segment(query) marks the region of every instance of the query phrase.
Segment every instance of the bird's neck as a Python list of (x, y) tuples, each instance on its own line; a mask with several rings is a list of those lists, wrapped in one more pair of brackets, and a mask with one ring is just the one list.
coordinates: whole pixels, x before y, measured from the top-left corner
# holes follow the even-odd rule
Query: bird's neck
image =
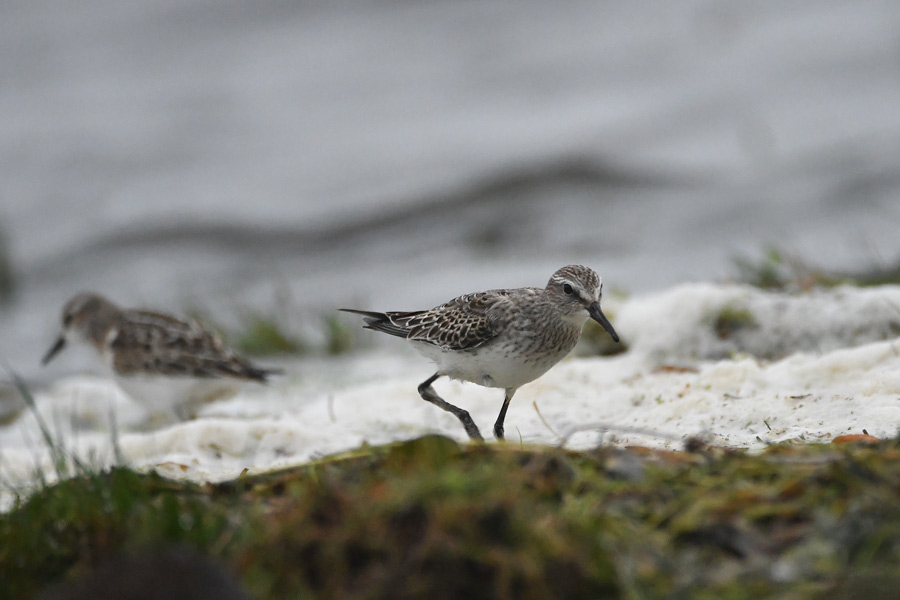
[(111, 312), (110, 314), (103, 314), (92, 320), (86, 326), (83, 332), (83, 337), (87, 342), (95, 347), (98, 351), (102, 352), (105, 348), (110, 336), (115, 334), (117, 330), (118, 319), (116, 314)]

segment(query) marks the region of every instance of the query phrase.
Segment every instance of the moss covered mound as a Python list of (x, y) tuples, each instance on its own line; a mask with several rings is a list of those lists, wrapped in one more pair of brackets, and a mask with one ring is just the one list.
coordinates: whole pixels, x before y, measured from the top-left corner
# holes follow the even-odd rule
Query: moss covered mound
[[(292, 469), (209, 486), (179, 483), (125, 469), (81, 476), (44, 489), (0, 517), (0, 598), (28, 598), (50, 587), (47, 598), (63, 598), (93, 573), (92, 586), (103, 586), (110, 562), (178, 548), (221, 566), (252, 598), (504, 598), (819, 598), (893, 598), (900, 589), (900, 442), (892, 440), (866, 444), (778, 446), (758, 455), (693, 445), (689, 453), (611, 448), (579, 453), (549, 448), (497, 444), (460, 446), (444, 437), (431, 436), (383, 447), (366, 448)], [(156, 576), (171, 580), (177, 570)]]

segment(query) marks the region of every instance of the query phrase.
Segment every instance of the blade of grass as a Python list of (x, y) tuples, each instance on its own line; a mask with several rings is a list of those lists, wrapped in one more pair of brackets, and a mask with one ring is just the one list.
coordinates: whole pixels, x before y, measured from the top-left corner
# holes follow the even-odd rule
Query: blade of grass
[[(27, 386), (23, 379), (7, 365), (5, 367), (8, 374), (12, 379), (16, 388), (37, 422), (46, 446), (47, 445), (58, 478), (63, 479), (67, 477), (69, 473), (69, 463), (64, 449), (54, 439), (46, 422), (38, 410), (33, 396)], [(42, 475), (45, 484), (46, 482)]]
[(31, 451), (31, 455), (33, 462), (33, 468), (34, 478), (38, 483), (40, 487), (46, 488), (48, 484), (44, 468), (39, 457), (39, 452), (35, 449), (35, 445), (30, 435), (26, 429), (22, 429), (21, 433), (25, 447)]
[(110, 401), (109, 408), (109, 419), (111, 440), (116, 466), (125, 466), (125, 461), (121, 450), (118, 424), (113, 403)]
[(561, 439), (560, 434), (552, 428), (548, 422), (543, 416), (539, 409), (536, 401), (533, 401), (533, 406), (539, 418), (544, 425), (557, 439)]
[(574, 427), (568, 430), (561, 438), (559, 445), (560, 448), (564, 448), (572, 436), (578, 433), (589, 431), (597, 431), (603, 433), (607, 433), (613, 431), (640, 435), (672, 441), (680, 441), (682, 436), (664, 432), (644, 428), (603, 423), (592, 423)]

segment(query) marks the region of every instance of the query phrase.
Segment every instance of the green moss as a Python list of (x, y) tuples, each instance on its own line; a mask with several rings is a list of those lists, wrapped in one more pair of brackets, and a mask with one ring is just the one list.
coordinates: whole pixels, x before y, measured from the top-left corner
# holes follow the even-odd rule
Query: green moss
[(245, 322), (238, 332), (228, 336), (237, 350), (251, 355), (258, 356), (301, 354), (305, 351), (305, 344), (297, 337), (290, 334), (274, 319), (254, 314), (246, 318)]
[(352, 327), (340, 315), (328, 313), (321, 317), (321, 324), (324, 334), (324, 341), (315, 343), (308, 342), (295, 335), (290, 333), (273, 318), (252, 314), (237, 331), (228, 335), (237, 350), (256, 356), (302, 354), (311, 352), (332, 355), (346, 354), (358, 347), (357, 325)]
[(355, 349), (358, 345), (356, 333), (359, 329), (358, 325), (351, 328), (346, 321), (336, 314), (329, 314), (323, 318), (326, 335), (325, 350), (328, 355), (338, 355), (345, 354)]
[(712, 322), (712, 326), (717, 336), (721, 339), (728, 339), (741, 330), (754, 329), (759, 326), (754, 316), (748, 309), (727, 305), (718, 312)]
[(780, 289), (786, 286), (791, 277), (790, 268), (786, 263), (780, 250), (775, 247), (770, 247), (765, 250), (762, 257), (756, 260), (744, 257), (737, 257), (733, 261), (738, 273), (738, 278), (744, 282), (765, 289)]
[[(363, 448), (294, 468), (216, 485), (196, 486), (124, 469), (73, 478), (43, 490), (0, 518), (0, 597), (28, 598), (48, 583), (80, 577), (106, 558), (172, 544), (197, 550), (239, 574), (247, 590), (256, 598), (676, 598), (847, 597), (864, 588), (868, 599), (893, 598), (900, 576), (900, 444), (897, 439), (866, 446), (778, 445), (758, 455), (697, 445), (694, 454), (609, 447), (583, 453), (508, 444), (460, 445), (446, 438), (429, 436), (388, 446)], [(634, 476), (623, 476), (622, 460), (639, 464)]]
[(19, 506), (0, 521), (0, 598), (27, 598), (43, 585), (64, 575), (77, 576), (102, 561), (130, 549), (154, 544), (160, 541), (187, 543), (203, 551), (208, 551), (214, 542), (227, 528), (224, 511), (211, 508), (212, 498), (193, 485), (176, 483), (154, 475), (142, 475), (127, 469), (115, 469), (105, 474), (83, 475), (47, 488)]
[(892, 284), (900, 286), (900, 263), (852, 271), (835, 271), (816, 267), (799, 258), (788, 256), (777, 247), (771, 246), (764, 251), (761, 257), (755, 259), (744, 257), (738, 257), (733, 260), (739, 281), (765, 289), (776, 289), (807, 290), (813, 288), (825, 288), (843, 285), (871, 286)]
[[(628, 347), (627, 342), (621, 338), (619, 342), (615, 342), (601, 325), (593, 320), (588, 320), (583, 328), (581, 338), (575, 350), (575, 354), (579, 356), (610, 356), (619, 354), (627, 351)], [(607, 312), (607, 316), (612, 323), (615, 315)]]
[(424, 438), (387, 454), (380, 463), (383, 468), (347, 476), (341, 472), (319, 473), (318, 484), (285, 504), (270, 522), (265, 541), (250, 551), (259, 568), (271, 573), (284, 561), (298, 566), (287, 578), (269, 582), (269, 588), (251, 590), (261, 597), (286, 597), (300, 589), (326, 597), (355, 598), (379, 597), (494, 598), (527, 598), (572, 597), (579, 592), (596, 598), (615, 589), (612, 563), (599, 541), (563, 535), (568, 527), (563, 516), (555, 513), (560, 501), (547, 502), (527, 489), (528, 460), (501, 473), (491, 463), (478, 461), (434, 438)]
[(341, 355), (352, 351), (360, 347), (359, 325), (355, 322), (350, 326), (350, 321), (331, 311), (323, 314), (318, 318), (323, 337), (314, 341), (286, 326), (283, 319), (270, 314), (244, 310), (239, 316), (236, 324), (226, 328), (215, 321), (210, 315), (194, 309), (186, 314), (217, 333), (231, 346), (237, 351), (254, 356), (267, 356), (313, 354)]

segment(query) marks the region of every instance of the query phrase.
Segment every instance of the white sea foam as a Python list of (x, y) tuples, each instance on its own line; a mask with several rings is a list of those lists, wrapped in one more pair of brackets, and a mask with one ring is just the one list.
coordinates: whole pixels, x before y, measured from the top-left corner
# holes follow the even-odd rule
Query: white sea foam
[[(702, 435), (717, 444), (755, 449), (780, 441), (827, 441), (840, 434), (864, 432), (883, 437), (895, 435), (900, 424), (900, 342), (891, 337), (899, 319), (900, 287), (844, 288), (792, 295), (769, 293), (745, 287), (697, 284), (610, 304), (618, 331), (629, 345), (627, 353), (605, 358), (569, 358), (517, 393), (506, 420), (510, 443), (560, 444), (562, 438), (579, 427), (593, 425), (592, 430), (571, 435), (568, 447), (585, 448), (601, 442), (679, 448), (687, 436)], [(369, 443), (378, 444), (437, 432), (465, 442), (465, 432), (455, 418), (420, 400), (415, 387), (431, 373), (431, 366), (396, 340), (383, 338), (384, 347), (396, 349), (394, 354), (375, 353), (338, 359), (300, 360), (285, 377), (267, 387), (251, 386), (234, 398), (206, 405), (195, 420), (154, 427), (145, 410), (104, 379), (88, 375), (68, 378), (36, 393), (37, 408), (65, 449), (100, 467), (115, 463), (110, 415), (115, 415), (124, 462), (141, 470), (155, 469), (168, 476), (200, 481), (233, 479), (245, 469), (256, 472), (293, 465)], [(26, 410), (13, 422), (0, 428), (3, 482), (22, 489), (34, 481), (35, 469), (53, 470), (34, 415)], [(466, 408), (487, 434), (502, 401), (502, 391), (439, 379), (435, 388), (448, 400)], [(745, 328), (724, 332), (715, 328), (716, 315), (736, 305), (753, 319), (744, 319)]]

